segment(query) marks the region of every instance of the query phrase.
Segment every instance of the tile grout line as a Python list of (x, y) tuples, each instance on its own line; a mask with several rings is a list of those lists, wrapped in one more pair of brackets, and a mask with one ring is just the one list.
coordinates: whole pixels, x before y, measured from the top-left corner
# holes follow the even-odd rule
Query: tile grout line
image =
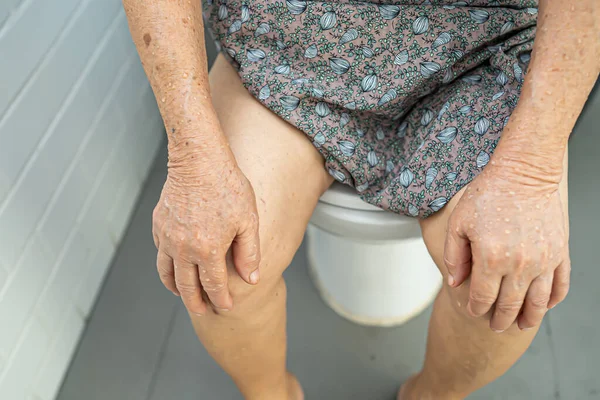
[(170, 337), (173, 331), (175, 323), (176, 317), (179, 311), (180, 302), (176, 301), (173, 307), (173, 311), (170, 319), (168, 329), (166, 333), (160, 348), (157, 362), (153, 371), (145, 400), (151, 400), (155, 390), (156, 386), (156, 381), (163, 361), (166, 353), (166, 349), (168, 345)]
[(561, 400), (560, 380), (559, 382), (560, 376), (558, 366), (558, 362), (556, 352), (551, 325), (550, 315), (548, 314), (546, 317), (546, 326), (545, 330), (549, 340), (551, 356), (553, 363), (552, 368), (553, 372), (554, 390), (554, 400)]

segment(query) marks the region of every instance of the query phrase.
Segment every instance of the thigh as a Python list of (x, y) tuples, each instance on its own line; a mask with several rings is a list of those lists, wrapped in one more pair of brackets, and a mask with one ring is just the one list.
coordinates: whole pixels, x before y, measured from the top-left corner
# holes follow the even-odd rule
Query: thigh
[[(431, 255), (443, 276), (446, 283), (447, 271), (444, 261), (444, 249), (447, 227), (449, 219), (453, 211), (465, 190), (463, 187), (457, 194), (452, 197), (445, 207), (431, 216), (421, 221), (420, 225), (425, 243)], [(559, 186), (559, 190), (562, 201), (567, 230), (569, 226), (568, 221), (568, 156), (566, 152), (563, 164), (563, 178)], [(450, 292), (455, 305), (466, 311), (466, 305), (469, 293), (469, 279), (464, 284)], [(445, 284), (443, 288), (449, 288)]]
[(291, 260), (302, 240), (307, 224), (320, 196), (333, 181), (324, 168), (324, 160), (305, 134), (283, 120), (259, 103), (243, 86), (235, 70), (220, 54), (210, 72), (210, 84), (213, 103), (223, 130), (239, 166), (251, 183), (255, 191), (259, 218), (261, 257), (261, 284), (256, 288), (246, 284), (239, 278), (229, 262), (229, 282), (233, 297), (243, 296), (245, 292), (258, 292), (275, 284)]

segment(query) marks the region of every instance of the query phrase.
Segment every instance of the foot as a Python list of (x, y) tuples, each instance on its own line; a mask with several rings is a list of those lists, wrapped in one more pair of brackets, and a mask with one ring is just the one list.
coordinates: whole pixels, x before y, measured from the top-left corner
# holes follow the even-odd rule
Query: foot
[(288, 374), (288, 399), (291, 400), (304, 400), (304, 394), (301, 386), (297, 379), (293, 374), (289, 373)]

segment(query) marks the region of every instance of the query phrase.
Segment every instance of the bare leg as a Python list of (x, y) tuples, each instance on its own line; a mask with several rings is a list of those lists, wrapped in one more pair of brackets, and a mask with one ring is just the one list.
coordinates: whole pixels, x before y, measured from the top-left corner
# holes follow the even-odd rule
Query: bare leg
[[(471, 317), (467, 312), (466, 307), (469, 291), (469, 281), (454, 290), (446, 285), (440, 290), (434, 305), (434, 310), (430, 321), (425, 364), (423, 370), (408, 381), (403, 387), (399, 395), (399, 399), (433, 399), (437, 400), (454, 399), (462, 399), (501, 376), (517, 361), (529, 346), (537, 332), (537, 328), (527, 331), (520, 331), (516, 324), (501, 334), (493, 332), (489, 326), (490, 315), (477, 319)], [(447, 272), (443, 259), (446, 228), (449, 217), (464, 191), (460, 191), (443, 210), (421, 223), (424, 238), (430, 253), (444, 277), (446, 283)], [(564, 177), (560, 187), (566, 218), (568, 218), (567, 205), (567, 161), (565, 157), (564, 170)]]
[(240, 167), (252, 184), (256, 194), (260, 221), (261, 265), (261, 280), (258, 286), (252, 287), (241, 280), (229, 262), (229, 282), (234, 304), (232, 311), (217, 313), (212, 311), (201, 317), (190, 315), (197, 335), (213, 358), (232, 378), (246, 399), (275, 400), (302, 398), (300, 386), (286, 370), (286, 289), (282, 274), (301, 243), (306, 226), (319, 197), (331, 183), (331, 179), (323, 167), (323, 159), (307, 138), (303, 134), (262, 106), (244, 89), (236, 73), (223, 57), (219, 56), (209, 75), (213, 102), (220, 121)]

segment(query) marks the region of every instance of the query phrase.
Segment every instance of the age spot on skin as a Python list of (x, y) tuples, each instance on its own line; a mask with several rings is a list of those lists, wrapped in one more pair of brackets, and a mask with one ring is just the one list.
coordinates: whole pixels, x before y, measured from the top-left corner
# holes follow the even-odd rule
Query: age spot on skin
[(149, 33), (145, 33), (143, 36), (143, 39), (145, 43), (145, 44), (147, 48), (150, 44), (152, 39), (150, 34)]

